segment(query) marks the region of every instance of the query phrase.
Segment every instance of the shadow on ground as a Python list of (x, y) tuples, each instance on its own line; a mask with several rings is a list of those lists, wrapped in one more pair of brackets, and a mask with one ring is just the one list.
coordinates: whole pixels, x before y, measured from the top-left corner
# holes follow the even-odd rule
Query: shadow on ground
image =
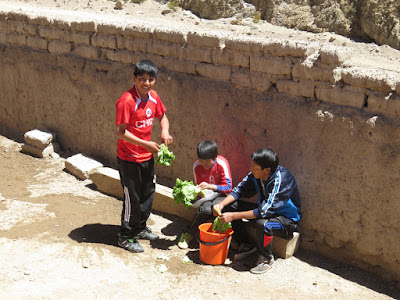
[(309, 251), (310, 250), (299, 249), (295, 256), (297, 258), (311, 265), (328, 271), (350, 281), (354, 282), (367, 288), (394, 298), (395, 299), (400, 299), (400, 289), (396, 287), (397, 282), (391, 282), (383, 280), (377, 275), (358, 268), (323, 256), (315, 252)]

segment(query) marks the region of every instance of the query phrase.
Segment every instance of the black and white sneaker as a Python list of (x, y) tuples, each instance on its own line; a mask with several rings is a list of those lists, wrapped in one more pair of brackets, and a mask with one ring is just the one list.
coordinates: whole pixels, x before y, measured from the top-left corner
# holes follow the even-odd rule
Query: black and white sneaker
[(149, 241), (155, 240), (159, 238), (159, 236), (151, 231), (150, 228), (147, 227), (144, 229), (136, 235), (133, 237), (136, 239), (140, 239), (151, 240)]
[(140, 253), (144, 251), (144, 249), (140, 243), (137, 240), (133, 239), (121, 238), (121, 236), (118, 240), (118, 245), (123, 248), (131, 252), (138, 253)]

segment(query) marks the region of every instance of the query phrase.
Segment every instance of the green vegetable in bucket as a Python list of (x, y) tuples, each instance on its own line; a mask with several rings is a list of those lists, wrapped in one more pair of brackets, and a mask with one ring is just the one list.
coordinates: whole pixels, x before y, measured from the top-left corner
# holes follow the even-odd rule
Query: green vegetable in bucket
[(164, 144), (161, 144), (160, 149), (158, 153), (157, 163), (160, 165), (170, 166), (172, 162), (175, 158), (175, 154), (174, 156), (173, 152), (169, 151), (168, 147)]
[(194, 185), (192, 181), (183, 181), (178, 178), (176, 180), (176, 184), (173, 188), (173, 192), (172, 192), (175, 203), (179, 204), (183, 204), (188, 207), (192, 207), (192, 202), (199, 196), (204, 197), (204, 193), (201, 189), (201, 188), (195, 185)]
[(229, 229), (231, 228), (231, 224), (230, 222), (226, 223), (221, 222), (219, 219), (221, 212), (218, 205), (214, 205), (214, 209), (218, 214), (213, 223), (213, 231), (220, 233), (224, 233)]

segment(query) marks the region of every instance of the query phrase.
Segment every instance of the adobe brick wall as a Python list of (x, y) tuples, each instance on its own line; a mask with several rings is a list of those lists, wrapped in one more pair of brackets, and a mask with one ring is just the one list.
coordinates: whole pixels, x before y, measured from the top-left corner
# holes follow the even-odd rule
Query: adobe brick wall
[[(309, 41), (266, 39), (261, 41), (250, 37), (230, 36), (209, 32), (178, 31), (167, 27), (162, 28), (110, 18), (102, 19), (87, 15), (52, 12), (51, 16), (40, 10), (15, 13), (0, 4), (0, 126), (13, 129), (22, 134), (34, 128), (46, 128), (57, 133), (57, 140), (64, 149), (101, 159), (111, 167), (115, 167), (116, 138), (113, 131), (116, 100), (131, 86), (132, 64), (143, 58), (152, 59), (161, 69), (155, 86), (167, 108), (175, 143), (171, 147), (177, 158), (171, 168), (157, 167), (158, 182), (172, 187), (176, 178), (192, 180), (192, 164), (196, 157), (196, 146), (202, 139), (214, 139), (219, 145), (220, 151), (230, 162), (235, 184), (248, 173), (250, 153), (259, 148), (269, 146), (277, 151), (282, 164), (295, 175), (301, 192), (304, 216), (301, 226), (303, 240), (302, 247), (310, 248), (336, 258), (343, 259), (390, 278), (400, 280), (399, 214), (400, 134), (400, 80), (397, 72), (349, 64), (348, 59), (352, 54), (346, 48)], [(156, 121), (154, 140), (159, 141), (159, 129)]]

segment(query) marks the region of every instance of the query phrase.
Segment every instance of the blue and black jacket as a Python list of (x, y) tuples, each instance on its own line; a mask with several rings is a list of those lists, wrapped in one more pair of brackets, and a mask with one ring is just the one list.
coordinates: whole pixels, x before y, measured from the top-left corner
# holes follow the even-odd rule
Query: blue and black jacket
[(258, 193), (258, 207), (253, 210), (254, 214), (257, 218), (269, 218), (283, 216), (294, 221), (297, 224), (300, 220), (302, 215), (301, 210), (300, 197), (296, 181), (292, 174), (285, 168), (281, 166), (278, 166), (275, 172), (270, 177), (267, 182), (261, 182), (261, 179), (256, 179), (251, 172), (234, 188), (230, 194), (237, 200), (240, 198), (249, 198)]

